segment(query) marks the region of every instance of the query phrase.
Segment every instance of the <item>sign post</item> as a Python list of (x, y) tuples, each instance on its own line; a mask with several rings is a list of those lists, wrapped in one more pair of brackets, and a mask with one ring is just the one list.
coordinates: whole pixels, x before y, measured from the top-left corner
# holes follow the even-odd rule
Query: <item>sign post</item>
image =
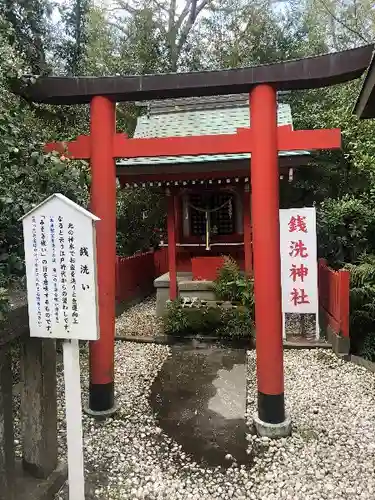
[(316, 338), (319, 339), (318, 300), (317, 246), (316, 225), (316, 209), (312, 208), (286, 209), (280, 209), (280, 243), (281, 265), (282, 304), (283, 322), (283, 335), (286, 339), (285, 322), (285, 313), (315, 314), (316, 322)]
[(95, 232), (95, 223), (99, 219), (61, 194), (54, 194), (32, 210), (22, 218), (23, 225), (30, 329), (30, 337), (63, 339), (63, 353), (67, 430), (69, 489), (69, 497), (73, 500), (84, 500), (84, 476), (82, 430), (82, 415), (79, 356), (79, 340), (97, 340), (99, 336), (98, 319)]

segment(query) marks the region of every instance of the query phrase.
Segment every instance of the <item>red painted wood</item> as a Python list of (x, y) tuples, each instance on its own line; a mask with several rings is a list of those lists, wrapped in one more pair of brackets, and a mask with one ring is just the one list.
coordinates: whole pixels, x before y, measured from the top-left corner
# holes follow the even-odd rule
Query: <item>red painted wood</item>
[[(117, 134), (114, 139), (112, 154), (115, 158), (128, 157), (126, 158), (171, 156), (190, 155), (243, 153), (251, 152), (252, 146), (252, 129), (239, 129), (237, 134), (228, 134), (200, 136), (159, 138), (129, 139), (123, 134)], [(278, 151), (326, 149), (341, 148), (341, 136), (340, 129), (307, 130), (293, 131), (290, 126), (278, 127)], [(90, 159), (90, 137), (81, 135), (75, 141), (50, 143), (45, 146), (45, 152), (57, 151), (70, 157), (80, 159)]]
[(245, 266), (245, 272), (247, 276), (252, 276), (253, 272), (253, 266), (252, 243), (251, 216), (251, 211), (250, 206), (251, 202), (250, 191), (244, 191), (243, 201), (243, 219), (244, 231), (243, 238), (244, 244)]
[(165, 247), (158, 249), (154, 254), (154, 255), (155, 277), (158, 277), (168, 272), (169, 267), (168, 262), (168, 249)]
[(280, 272), (279, 196), (279, 178), (277, 152), (276, 91), (269, 85), (259, 85), (253, 89), (250, 95), (250, 103), (251, 123), (253, 135), (252, 163), (251, 168), (253, 248), (255, 288), (256, 349), (257, 353), (257, 371), (258, 391), (267, 395), (281, 395), (284, 391), (283, 357), (282, 322)]
[[(125, 134), (117, 134), (114, 143), (114, 156), (120, 158), (155, 157), (171, 156), (213, 154), (245, 153), (249, 151), (250, 142), (243, 143), (237, 134), (222, 134), (199, 136), (173, 137), (161, 138), (146, 138), (128, 139)], [(249, 141), (249, 137), (245, 140)]]
[[(116, 300), (121, 302), (128, 301), (150, 294), (154, 291), (154, 279), (168, 271), (168, 249), (164, 247), (158, 250), (142, 253), (138, 253), (129, 257), (116, 256)], [(195, 267), (197, 277), (210, 280), (215, 279), (217, 270), (223, 263), (224, 259), (222, 255), (210, 256), (203, 255), (199, 257), (194, 256), (194, 252), (190, 253), (179, 252), (177, 259), (177, 270), (184, 272), (194, 272), (192, 264), (194, 260), (200, 262)], [(239, 250), (233, 250), (225, 254), (231, 255), (237, 262), (242, 270), (244, 267), (243, 252)], [(209, 266), (209, 274), (205, 277), (207, 265)]]
[[(341, 147), (341, 133), (340, 129), (328, 129), (306, 130), (293, 130), (291, 125), (277, 126), (277, 147), (278, 151), (300, 151), (320, 149), (337, 149)], [(251, 129), (247, 128), (237, 129), (237, 133), (242, 142), (249, 145), (254, 143), (254, 137), (250, 132)]]
[[(199, 136), (156, 138), (145, 138), (129, 139), (125, 134), (119, 133), (114, 136), (111, 153), (114, 158), (160, 157), (166, 156), (197, 155), (249, 153), (254, 146), (254, 137), (252, 128), (238, 129), (237, 134), (223, 134)], [(341, 148), (341, 134), (340, 129), (306, 130), (293, 131), (289, 125), (278, 127), (277, 132), (277, 149), (281, 151), (327, 149)], [(67, 143), (50, 143), (45, 146), (46, 152), (55, 150), (61, 153), (65, 151), (68, 156), (76, 158), (88, 159), (90, 155), (90, 137), (81, 135), (74, 141)]]
[(176, 243), (180, 243), (181, 242), (182, 232), (182, 201), (180, 197), (176, 194), (175, 205), (175, 223), (176, 239)]
[(176, 196), (173, 192), (169, 194), (168, 199), (167, 227), (168, 231), (168, 260), (169, 264), (170, 286), (170, 299), (174, 301), (177, 297), (177, 278), (176, 255), (176, 229), (175, 212)]
[(124, 302), (143, 297), (152, 293), (154, 289), (153, 284), (154, 280), (157, 276), (157, 269), (155, 263), (155, 253), (151, 251), (150, 252), (140, 253), (130, 257), (117, 257), (116, 268), (116, 301)]
[(47, 152), (51, 152), (56, 151), (69, 157), (79, 159), (90, 159), (90, 146), (91, 140), (90, 136), (80, 135), (75, 140), (68, 142), (58, 142), (50, 143), (46, 144), (44, 150)]
[(341, 335), (345, 337), (349, 337), (349, 322), (350, 318), (349, 313), (350, 283), (350, 272), (346, 270), (335, 271), (329, 267), (324, 259), (320, 259), (318, 265), (319, 299), (320, 311), (325, 316), (325, 320), (337, 335)]
[(191, 261), (193, 280), (204, 280), (213, 281), (217, 278), (218, 272), (223, 265), (225, 261), (223, 256), (208, 256), (206, 257), (192, 257)]
[(337, 149), (341, 147), (341, 133), (340, 129), (329, 129), (307, 130), (301, 130), (293, 131), (290, 126), (278, 127), (278, 138), (277, 142), (279, 151), (289, 151), (308, 150), (306, 151), (321, 149)]
[(92, 140), (91, 153), (91, 167), (92, 177), (90, 210), (101, 219), (96, 223), (97, 251), (97, 267), (100, 337), (98, 341), (92, 342), (90, 346), (90, 380), (92, 384), (105, 384), (112, 383), (114, 379), (114, 343), (115, 321), (115, 283), (116, 245), (116, 180), (115, 163), (112, 156), (113, 137), (115, 133), (115, 108), (113, 103), (106, 98), (98, 96), (94, 98), (91, 104), (91, 136)]
[(349, 338), (349, 332), (350, 308), (349, 304), (350, 298), (350, 272), (347, 270), (339, 270), (340, 280), (340, 312), (341, 328), (341, 332), (343, 336)]

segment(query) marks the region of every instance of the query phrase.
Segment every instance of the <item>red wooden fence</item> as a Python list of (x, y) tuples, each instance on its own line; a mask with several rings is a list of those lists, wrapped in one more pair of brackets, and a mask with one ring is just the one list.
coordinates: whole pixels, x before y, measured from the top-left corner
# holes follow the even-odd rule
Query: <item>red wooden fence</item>
[(164, 248), (159, 250), (136, 254), (130, 257), (116, 257), (116, 300), (120, 302), (130, 301), (135, 299), (144, 297), (150, 294), (154, 291), (154, 279), (162, 274), (168, 272), (168, 260), (167, 249)]
[(147, 252), (128, 257), (117, 257), (116, 268), (116, 300), (121, 301), (129, 301), (139, 297), (145, 296), (153, 292), (153, 283), (155, 275), (154, 256), (154, 252)]
[(164, 247), (154, 252), (155, 273), (155, 277), (161, 276), (161, 275), (166, 273), (169, 271), (168, 262), (168, 247)]
[(349, 338), (349, 301), (350, 279), (350, 272), (346, 270), (342, 270), (336, 271), (328, 267), (326, 259), (319, 259), (318, 266), (319, 296), (319, 300), (321, 311), (324, 315), (326, 321), (335, 333)]

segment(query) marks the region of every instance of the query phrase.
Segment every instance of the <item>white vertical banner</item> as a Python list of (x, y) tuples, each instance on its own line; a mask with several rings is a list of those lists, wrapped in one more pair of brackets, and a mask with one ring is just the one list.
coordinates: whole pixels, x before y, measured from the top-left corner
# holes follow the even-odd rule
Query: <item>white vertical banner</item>
[(285, 326), (285, 313), (315, 314), (316, 320), (316, 337), (319, 338), (318, 303), (318, 278), (317, 255), (316, 214), (314, 207), (295, 209), (280, 209), (280, 244), (281, 266), (282, 305), (283, 321), (283, 336), (286, 337)]

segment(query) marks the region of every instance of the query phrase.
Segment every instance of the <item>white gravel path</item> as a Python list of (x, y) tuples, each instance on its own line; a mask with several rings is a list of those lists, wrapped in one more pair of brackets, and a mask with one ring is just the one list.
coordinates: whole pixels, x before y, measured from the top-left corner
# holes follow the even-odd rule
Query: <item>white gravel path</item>
[(162, 334), (160, 318), (158, 319), (156, 315), (156, 297), (151, 297), (135, 305), (124, 311), (116, 320), (116, 335), (121, 336), (156, 336)]
[[(116, 416), (103, 422), (96, 422), (84, 416), (84, 439), (86, 468), (91, 471), (90, 482), (93, 486), (88, 499), (107, 500), (160, 500), (225, 500), (229, 499), (276, 500), (282, 499), (299, 500), (355, 500), (372, 500), (375, 496), (375, 376), (361, 367), (340, 361), (331, 353), (324, 350), (289, 350), (285, 352), (286, 396), (287, 406), (292, 415), (294, 426), (293, 436), (273, 443), (249, 435), (249, 444), (256, 454), (255, 464), (248, 469), (232, 466), (225, 472), (215, 469), (202, 468), (187, 458), (181, 449), (165, 435), (157, 425), (148, 401), (152, 381), (169, 353), (169, 347), (150, 344), (120, 342), (116, 342), (116, 391), (120, 410)], [(249, 413), (253, 411), (255, 390), (255, 352), (249, 352)], [(61, 444), (64, 448), (63, 406), (62, 402), (63, 392), (61, 376), (59, 386)], [(85, 353), (82, 357), (84, 392), (87, 386), (87, 358)], [(67, 498), (66, 489), (55, 498), (59, 500)]]
[[(375, 375), (362, 368), (338, 359), (332, 352), (325, 350), (287, 350), (285, 354), (285, 384), (286, 406), (293, 419), (293, 433), (291, 437), (266, 445), (264, 455), (257, 460), (250, 479), (256, 482), (256, 491), (248, 498), (255, 499), (326, 499), (338, 500), (345, 499), (373, 499), (375, 495)], [(248, 412), (252, 414), (256, 405), (254, 398), (256, 393), (255, 370), (255, 352), (249, 352), (248, 357)]]

